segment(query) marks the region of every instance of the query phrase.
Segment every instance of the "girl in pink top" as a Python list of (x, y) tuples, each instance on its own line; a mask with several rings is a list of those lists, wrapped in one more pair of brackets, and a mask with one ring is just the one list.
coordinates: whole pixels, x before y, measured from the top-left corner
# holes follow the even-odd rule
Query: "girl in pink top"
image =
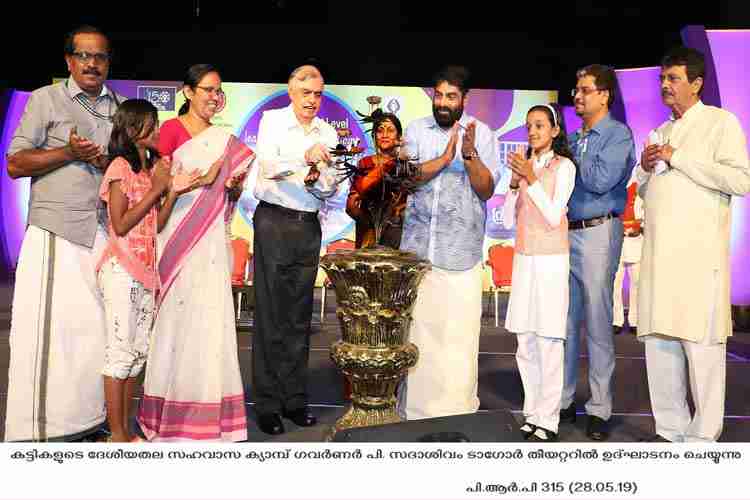
[(127, 425), (136, 379), (145, 362), (154, 311), (154, 296), (159, 287), (156, 269), (155, 237), (167, 221), (179, 192), (172, 189), (169, 158), (160, 158), (157, 150), (159, 134), (157, 109), (147, 100), (133, 99), (122, 103), (113, 117), (113, 126), (109, 146), (110, 162), (100, 187), (100, 197), (107, 204), (109, 217), (109, 241), (97, 267), (99, 287), (103, 295), (107, 325), (107, 337), (103, 373), (107, 416), (113, 442), (127, 442), (131, 440)]
[(527, 439), (538, 441), (553, 441), (557, 439), (560, 405), (563, 383), (563, 360), (568, 306), (569, 256), (567, 221), (567, 204), (574, 186), (576, 169), (567, 142), (564, 125), (557, 110), (550, 105), (538, 105), (531, 108), (527, 114), (526, 126), (528, 131), (529, 147), (525, 154), (511, 153), (508, 164), (513, 173), (503, 210), (503, 223), (507, 228), (517, 225), (511, 290), (505, 324), (507, 330), (516, 334), (518, 343), (516, 358), (524, 390), (523, 414), (526, 420), (521, 429)]

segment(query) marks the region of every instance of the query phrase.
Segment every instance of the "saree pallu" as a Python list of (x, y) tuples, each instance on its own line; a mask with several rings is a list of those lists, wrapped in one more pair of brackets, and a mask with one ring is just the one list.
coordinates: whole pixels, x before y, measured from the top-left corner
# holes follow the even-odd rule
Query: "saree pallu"
[(158, 269), (162, 287), (147, 364), (144, 393), (138, 416), (140, 427), (150, 441), (242, 441), (247, 439), (247, 425), (243, 387), (239, 366), (234, 311), (230, 282), (232, 259), (227, 224), (234, 207), (227, 200), (225, 181), (247, 167), (254, 157), (253, 152), (233, 136), (215, 127), (210, 128), (179, 146), (173, 153), (173, 163), (191, 171), (197, 168), (204, 173), (217, 159), (224, 159), (219, 175), (212, 185), (195, 190), (178, 198), (169, 221), (157, 238), (159, 261)]

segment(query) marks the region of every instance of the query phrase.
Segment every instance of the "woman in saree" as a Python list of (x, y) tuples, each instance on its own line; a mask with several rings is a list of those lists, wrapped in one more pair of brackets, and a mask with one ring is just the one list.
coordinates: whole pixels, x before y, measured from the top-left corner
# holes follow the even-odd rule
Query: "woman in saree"
[[(402, 134), (402, 126), (397, 116), (391, 113), (384, 113), (378, 109), (372, 115), (372, 135), (376, 148), (376, 154), (362, 158), (358, 163), (358, 170), (362, 173), (354, 178), (347, 200), (346, 213), (355, 220), (355, 244), (357, 248), (372, 247), (380, 244), (397, 250), (400, 244), (404, 211), (406, 204), (406, 192), (395, 185), (384, 181), (384, 177), (396, 167), (396, 161)], [(376, 241), (376, 223), (381, 221), (382, 229), (379, 241)]]
[(236, 332), (230, 282), (232, 259), (228, 228), (234, 205), (254, 154), (243, 143), (220, 127), (212, 126), (210, 120), (224, 105), (224, 96), (218, 71), (210, 65), (194, 65), (187, 71), (183, 89), (186, 100), (177, 118), (166, 121), (160, 129), (159, 149), (162, 156), (171, 156), (175, 184), (188, 184), (194, 188), (175, 203), (171, 217), (157, 239), (161, 288), (144, 383), (144, 393), (137, 421), (149, 441), (242, 441), (247, 439), (247, 425), (243, 387), (238, 360)]

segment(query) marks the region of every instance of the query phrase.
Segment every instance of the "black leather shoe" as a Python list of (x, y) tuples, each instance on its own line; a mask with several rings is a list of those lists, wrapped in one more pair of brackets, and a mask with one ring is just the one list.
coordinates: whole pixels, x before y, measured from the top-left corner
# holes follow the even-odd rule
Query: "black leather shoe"
[(527, 422), (525, 422), (520, 428), (520, 430), (522, 434), (524, 439), (527, 440), (530, 438), (537, 428), (536, 426)]
[(621, 332), (622, 334), (622, 328), (621, 326), (613, 325), (613, 334), (615, 335), (619, 335)]
[(668, 443), (672, 442), (670, 441), (658, 434), (653, 434), (653, 435), (640, 439), (639, 442), (664, 442)]
[(276, 435), (284, 433), (285, 431), (280, 415), (276, 413), (260, 414), (257, 420), (258, 426), (262, 432), (272, 435)]
[(591, 440), (602, 441), (607, 440), (609, 436), (609, 422), (598, 417), (590, 415), (587, 423), (586, 434)]
[(534, 433), (530, 436), (528, 440), (534, 442), (557, 442), (558, 438), (557, 434), (549, 430), (545, 429), (541, 427), (537, 427)]
[(290, 411), (284, 411), (282, 415), (287, 418), (293, 422), (297, 425), (303, 427), (309, 427), (314, 425), (317, 423), (317, 419), (310, 411), (307, 407), (296, 410)]
[(569, 407), (561, 410), (560, 412), (559, 419), (560, 423), (574, 423), (576, 419), (576, 411), (575, 404), (571, 403)]

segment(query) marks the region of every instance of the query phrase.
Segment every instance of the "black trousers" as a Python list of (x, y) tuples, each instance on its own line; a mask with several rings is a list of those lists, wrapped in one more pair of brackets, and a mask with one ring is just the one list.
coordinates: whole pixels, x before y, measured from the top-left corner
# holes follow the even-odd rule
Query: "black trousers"
[(255, 328), (252, 345), (252, 380), (257, 414), (298, 410), (307, 405), (307, 378), (314, 285), (318, 268), (321, 243), (321, 227), (316, 213), (299, 212), (261, 201), (254, 214), (254, 256)]

